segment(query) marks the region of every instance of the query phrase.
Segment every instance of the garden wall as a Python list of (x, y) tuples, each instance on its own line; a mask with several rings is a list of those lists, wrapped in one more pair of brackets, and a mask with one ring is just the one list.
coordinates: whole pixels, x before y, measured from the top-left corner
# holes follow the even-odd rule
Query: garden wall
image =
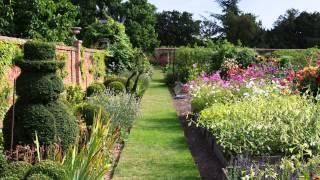
[[(56, 46), (56, 55), (62, 55), (65, 57), (66, 65), (65, 69), (66, 75), (64, 78), (64, 84), (75, 84), (79, 85), (84, 88), (91, 84), (94, 80), (94, 76), (88, 72), (93, 67), (92, 61), (92, 57), (95, 52), (101, 52), (101, 50), (82, 48), (81, 41), (75, 41), (75, 46), (62, 46), (60, 45)], [(19, 67), (15, 66), (8, 70), (7, 77), (9, 83), (13, 84), (15, 78), (19, 76), (21, 72)], [(0, 41), (2, 41), (17, 44), (22, 46), (27, 40), (26, 39), (22, 39), (3, 36), (0, 36)]]

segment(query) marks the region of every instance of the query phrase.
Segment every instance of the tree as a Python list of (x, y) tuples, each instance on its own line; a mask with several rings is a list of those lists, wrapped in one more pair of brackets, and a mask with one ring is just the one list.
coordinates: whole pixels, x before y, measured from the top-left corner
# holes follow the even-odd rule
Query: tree
[(200, 31), (201, 39), (204, 40), (208, 40), (212, 39), (217, 35), (219, 34), (220, 30), (220, 28), (216, 21), (213, 21), (206, 18), (202, 18), (204, 19), (201, 22), (200, 27)]
[[(32, 0), (26, 1), (16, 0), (12, 0), (12, 2), (6, 3), (2, 3), (2, 6), (6, 6), (5, 7), (6, 12), (0, 13), (0, 25), (1, 31), (4, 31), (6, 35), (14, 36), (22, 38), (28, 38), (39, 39), (47, 41), (64, 42), (71, 43), (70, 28), (78, 23), (76, 19), (78, 14), (78, 7), (73, 5), (69, 0)], [(9, 16), (9, 22), (2, 21)], [(1, 28), (5, 26), (4, 30)]]
[(123, 3), (122, 5), (121, 0), (72, 0), (72, 2), (80, 7), (80, 14), (81, 24), (80, 22), (81, 27), (85, 28), (96, 21), (96, 19), (105, 19), (107, 15), (108, 16), (109, 16), (116, 20), (121, 21), (122, 21), (122, 17), (121, 16)]
[(146, 0), (130, 0), (125, 2), (123, 6), (123, 16), (125, 20), (124, 24), (126, 27), (126, 32), (130, 38), (131, 44), (132, 42), (133, 47), (142, 49), (150, 52), (154, 50), (159, 44), (157, 37), (157, 34), (155, 30), (156, 18), (156, 10), (155, 6), (151, 4)]
[(222, 9), (223, 14), (213, 14), (212, 16), (221, 21), (222, 26), (221, 31), (222, 35), (226, 37), (229, 42), (236, 43), (240, 40), (243, 45), (250, 46), (255, 46), (257, 43), (258, 35), (260, 35), (262, 31), (262, 26), (261, 22), (257, 22), (256, 16), (250, 13), (245, 13), (241, 12), (238, 6), (239, 0), (216, 0)]
[(268, 38), (268, 42), (272, 48), (300, 48), (298, 49), (309, 48), (320, 44), (320, 13), (316, 12), (312, 13), (304, 12), (300, 13), (297, 9), (291, 9), (287, 10), (286, 14), (280, 16), (277, 20), (273, 29), (267, 33)]
[(200, 35), (200, 21), (197, 21), (193, 20), (192, 15), (191, 13), (185, 12), (181, 13), (177, 11), (162, 11), (164, 12), (158, 14), (157, 19), (156, 30), (159, 36), (160, 41), (162, 46), (183, 46), (192, 45), (196, 43)]
[[(112, 71), (118, 72), (122, 70), (123, 68), (130, 69), (132, 64), (133, 58), (134, 50), (128, 36), (126, 34), (124, 25), (116, 21), (110, 17), (106, 17), (106, 23), (102, 23), (101, 21), (96, 20), (96, 22), (90, 25), (87, 29), (84, 34), (84, 46), (94, 48), (100, 48), (103, 43), (107, 42), (107, 46), (108, 50), (113, 57), (108, 58), (107, 64), (109, 69), (114, 70)], [(102, 39), (105, 42), (101, 42)]]

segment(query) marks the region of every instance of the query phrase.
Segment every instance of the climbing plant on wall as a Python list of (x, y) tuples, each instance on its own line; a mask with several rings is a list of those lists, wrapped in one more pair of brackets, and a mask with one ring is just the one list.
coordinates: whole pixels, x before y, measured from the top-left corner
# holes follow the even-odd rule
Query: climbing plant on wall
[(8, 106), (7, 99), (11, 91), (11, 89), (9, 85), (5, 79), (5, 74), (8, 69), (12, 64), (13, 60), (17, 57), (21, 55), (21, 53), (19, 47), (13, 44), (2, 42), (0, 42), (0, 120), (1, 122), (3, 118), (5, 113), (7, 110)]

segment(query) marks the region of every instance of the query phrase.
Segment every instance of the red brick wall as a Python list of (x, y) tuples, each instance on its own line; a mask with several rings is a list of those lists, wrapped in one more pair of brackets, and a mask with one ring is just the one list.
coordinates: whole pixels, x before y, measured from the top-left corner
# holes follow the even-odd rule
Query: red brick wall
[[(92, 57), (93, 53), (100, 51), (102, 50), (90, 49), (83, 49), (82, 57), (84, 60), (84, 64), (83, 66), (85, 71), (84, 71), (82, 75), (80, 70), (81, 50), (81, 41), (76, 41), (74, 46), (56, 46), (56, 53), (59, 54), (63, 53), (67, 56), (66, 63), (66, 69), (68, 73), (68, 74), (64, 79), (64, 83), (67, 84), (77, 84), (85, 88), (89, 85), (94, 81), (94, 77), (89, 72), (92, 66)], [(10, 84), (13, 84), (14, 78), (16, 78), (20, 75), (21, 71), (18, 67), (15, 66), (8, 70), (7, 74), (7, 78)], [(20, 45), (22, 45), (28, 40), (1, 36), (0, 37), (0, 41), (3, 41), (13, 43)]]

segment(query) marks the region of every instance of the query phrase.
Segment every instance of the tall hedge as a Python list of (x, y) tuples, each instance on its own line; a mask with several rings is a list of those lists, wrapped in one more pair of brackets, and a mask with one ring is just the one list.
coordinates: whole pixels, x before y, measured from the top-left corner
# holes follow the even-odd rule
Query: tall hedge
[[(37, 134), (41, 145), (49, 145), (55, 143), (61, 144), (65, 149), (74, 142), (78, 133), (78, 126), (75, 118), (67, 107), (63, 103), (58, 100), (59, 95), (63, 92), (64, 88), (62, 79), (56, 75), (56, 71), (60, 66), (64, 65), (59, 62), (54, 60), (55, 54), (55, 46), (51, 44), (31, 41), (29, 41), (24, 46), (24, 60), (17, 61), (17, 65), (21, 67), (22, 71), (16, 82), (16, 92), (19, 98), (15, 105), (13, 143), (14, 146), (19, 144), (23, 145), (28, 144), (32, 144), (35, 137), (35, 132)], [(3, 123), (3, 132), (5, 149), (9, 149), (11, 145), (11, 126), (13, 117), (13, 106), (7, 113)]]

